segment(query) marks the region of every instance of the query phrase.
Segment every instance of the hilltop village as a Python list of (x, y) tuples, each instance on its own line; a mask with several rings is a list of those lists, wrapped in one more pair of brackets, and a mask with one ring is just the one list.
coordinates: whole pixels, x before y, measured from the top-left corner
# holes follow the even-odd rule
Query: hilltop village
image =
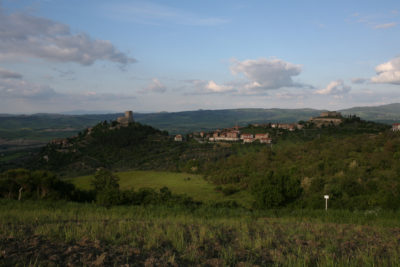
[[(198, 141), (203, 142), (241, 142), (245, 144), (256, 142), (264, 144), (272, 144), (272, 139), (267, 129), (277, 129), (291, 132), (297, 130), (301, 130), (305, 127), (314, 127), (318, 128), (332, 126), (338, 126), (343, 122), (344, 118), (340, 112), (332, 111), (327, 112), (322, 112), (320, 116), (311, 118), (306, 122), (292, 123), (278, 123), (256, 124), (248, 125), (253, 128), (264, 129), (264, 133), (249, 133), (243, 129), (247, 127), (237, 126), (220, 130), (220, 129), (210, 132), (195, 132), (188, 135), (187, 138), (193, 138)], [(175, 136), (174, 140), (178, 142), (184, 141), (184, 137), (181, 133)]]
[[(301, 121), (297, 123), (271, 123), (259, 124), (261, 123), (250, 124), (245, 127), (241, 126), (237, 126), (230, 128), (220, 129), (210, 132), (194, 132), (186, 135), (178, 134), (173, 137), (174, 141), (181, 142), (191, 139), (195, 140), (201, 143), (214, 142), (214, 143), (225, 142), (233, 142), (245, 144), (255, 143), (268, 144), (272, 144), (273, 140), (271, 134), (274, 130), (277, 131), (278, 135), (287, 132), (292, 132), (297, 130), (327, 127), (336, 127), (343, 123), (345, 119), (340, 112), (332, 111), (326, 111), (328, 112), (323, 112), (317, 117), (313, 117), (306, 121)], [(134, 122), (132, 111), (125, 111), (124, 116), (118, 118), (109, 125), (110, 130), (129, 126), (129, 124)], [(68, 138), (52, 140), (50, 143), (60, 145), (64, 148), (70, 147), (71, 145)], [(400, 131), (400, 123), (396, 123), (392, 125), (392, 131)], [(91, 127), (86, 130), (86, 134), (89, 136), (92, 134), (93, 128)], [(256, 129), (256, 131), (251, 131), (251, 129)]]

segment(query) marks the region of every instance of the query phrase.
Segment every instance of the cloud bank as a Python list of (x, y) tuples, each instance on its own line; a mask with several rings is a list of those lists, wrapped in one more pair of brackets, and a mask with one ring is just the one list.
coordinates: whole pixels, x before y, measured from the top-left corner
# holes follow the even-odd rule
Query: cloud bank
[(18, 73), (14, 72), (1, 68), (0, 69), (0, 79), (21, 79), (22, 77), (22, 75)]
[(284, 87), (302, 87), (302, 85), (294, 82), (292, 78), (300, 74), (302, 70), (301, 65), (294, 64), (278, 59), (269, 59), (261, 58), (256, 60), (247, 60), (241, 61), (233, 60), (233, 63), (230, 68), (233, 74), (237, 74), (242, 73), (250, 81), (244, 88), (251, 90), (255, 89), (257, 90), (261, 90), (278, 89)]
[(0, 5), (0, 60), (12, 58), (22, 59), (27, 58), (40, 58), (46, 60), (58, 62), (74, 62), (85, 66), (93, 64), (96, 60), (105, 60), (125, 65), (136, 61), (129, 57), (124, 53), (115, 48), (113, 44), (106, 40), (95, 40), (85, 33), (73, 34), (67, 25), (47, 19), (20, 13), (6, 14)]
[(196, 92), (208, 94), (212, 93), (223, 94), (229, 93), (239, 95), (255, 95), (266, 94), (266, 91), (292, 87), (310, 87), (310, 86), (293, 81), (293, 77), (298, 75), (301, 73), (302, 69), (301, 65), (294, 64), (278, 59), (271, 59), (259, 58), (261, 59), (239, 61), (234, 59), (231, 63), (230, 69), (233, 75), (243, 75), (245, 79), (238, 79), (219, 84), (213, 80), (192, 80), (188, 81), (194, 86)]

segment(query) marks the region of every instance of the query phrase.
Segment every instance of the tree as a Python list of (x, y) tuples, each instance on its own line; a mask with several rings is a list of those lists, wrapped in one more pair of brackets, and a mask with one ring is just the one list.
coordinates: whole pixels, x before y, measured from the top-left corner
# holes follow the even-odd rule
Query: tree
[(106, 169), (101, 169), (96, 172), (91, 183), (95, 190), (96, 194), (96, 202), (101, 205), (108, 207), (108, 206), (115, 205), (120, 203), (120, 197), (119, 186), (118, 181), (119, 181), (118, 177), (112, 174), (112, 172)]
[(100, 169), (95, 173), (94, 177), (91, 182), (91, 184), (94, 188), (95, 191), (98, 192), (111, 189), (119, 189), (119, 183), (118, 185), (119, 178), (116, 176), (112, 174), (112, 172), (106, 169)]
[(256, 182), (252, 185), (252, 191), (255, 196), (256, 202), (256, 206), (260, 208), (274, 208), (281, 207), (290, 203), (297, 199), (301, 195), (302, 191), (301, 186), (299, 180), (287, 175), (274, 173), (273, 171), (269, 171), (267, 174), (260, 177), (255, 178)]

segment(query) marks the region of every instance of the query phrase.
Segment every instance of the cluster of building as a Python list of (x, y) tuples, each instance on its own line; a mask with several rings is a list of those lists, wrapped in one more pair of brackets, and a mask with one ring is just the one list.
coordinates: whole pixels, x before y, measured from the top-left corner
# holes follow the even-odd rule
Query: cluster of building
[[(252, 143), (258, 141), (259, 143), (270, 144), (272, 141), (268, 133), (251, 134), (249, 133), (241, 133), (240, 127), (236, 126), (237, 127), (220, 130), (217, 130), (211, 133), (207, 133), (203, 132), (197, 133), (197, 132), (190, 135), (189, 136), (202, 141), (217, 142), (233, 142)], [(174, 137), (175, 141), (179, 142), (183, 141), (183, 137), (180, 133)]]
[[(194, 137), (199, 136), (203, 140), (214, 142), (226, 141), (231, 142), (236, 142), (241, 141), (244, 143), (251, 143), (257, 141), (261, 143), (265, 143), (269, 144), (272, 140), (268, 133), (258, 134), (241, 133), (239, 129), (240, 127), (236, 126), (236, 127), (228, 129), (221, 130), (217, 130), (212, 133), (206, 133), (202, 132), (198, 133), (194, 133), (190, 136)], [(304, 126), (310, 123), (314, 124), (318, 128), (325, 126), (337, 126), (343, 122), (343, 118), (340, 112), (332, 111), (326, 111), (328, 112), (323, 112), (317, 117), (310, 118), (305, 124), (293, 123), (279, 123), (257, 124), (252, 124), (252, 126), (257, 127), (280, 129), (290, 131), (300, 130), (304, 128)], [(183, 141), (183, 136), (179, 134), (175, 136), (175, 141)], [(400, 124), (398, 124), (396, 129), (400, 132)]]
[(236, 142), (241, 141), (244, 143), (251, 143), (255, 141), (259, 141), (261, 143), (271, 144), (272, 139), (270, 138), (268, 133), (256, 134), (255, 135), (247, 133), (241, 133), (238, 127), (236, 127), (232, 129), (227, 129), (222, 131), (218, 130), (213, 133), (208, 139), (209, 141), (214, 142), (223, 141)]

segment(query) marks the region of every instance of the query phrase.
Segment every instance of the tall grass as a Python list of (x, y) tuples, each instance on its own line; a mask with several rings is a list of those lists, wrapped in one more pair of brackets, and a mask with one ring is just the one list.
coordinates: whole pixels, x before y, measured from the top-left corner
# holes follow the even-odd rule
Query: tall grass
[(137, 248), (144, 253), (157, 253), (161, 251), (166, 255), (165, 263), (180, 260), (190, 264), (231, 265), (242, 264), (308, 266), (328, 265), (333, 266), (400, 265), (400, 250), (398, 243), (400, 239), (400, 216), (398, 212), (378, 211), (368, 212), (291, 210), (263, 211), (252, 211), (241, 209), (218, 208), (206, 206), (193, 210), (178, 206), (169, 207), (163, 206), (117, 206), (109, 209), (90, 204), (82, 204), (63, 202), (39, 202), (27, 201), (23, 202), (0, 200), (0, 237), (24, 240), (29, 235), (42, 236), (49, 240), (60, 242), (78, 242), (84, 239), (94, 242), (102, 242), (110, 246), (125, 246)]

